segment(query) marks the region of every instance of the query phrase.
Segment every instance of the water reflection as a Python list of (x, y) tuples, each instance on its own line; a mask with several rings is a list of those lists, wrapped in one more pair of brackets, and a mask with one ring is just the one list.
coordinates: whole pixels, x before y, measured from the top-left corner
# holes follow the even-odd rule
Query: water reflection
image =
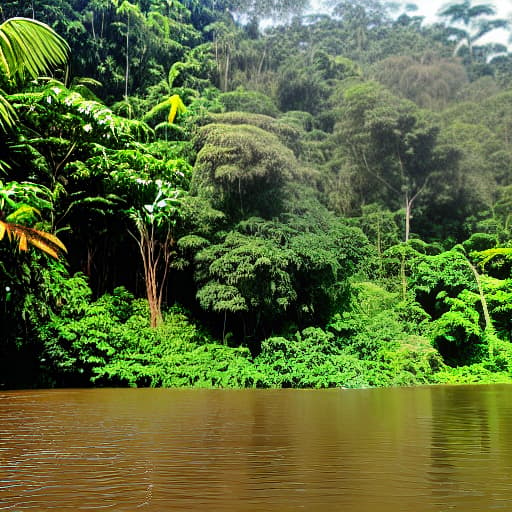
[(488, 386), (344, 391), (338, 390), (314, 391), (120, 390), (71, 390), (0, 393), (0, 510), (45, 510), (182, 511), (367, 511), (392, 512), (461, 510), (467, 512), (506, 508), (512, 496), (512, 405), (508, 386)]
[(510, 508), (512, 482), (511, 467), (512, 459), (510, 435), (504, 435), (502, 427), (506, 424), (506, 430), (510, 434), (511, 405), (509, 388), (505, 386), (455, 388), (453, 387), (441, 388), (433, 396), (433, 413), (431, 455), (432, 470), (428, 473), (432, 481), (433, 494), (438, 504), (462, 507), (476, 502), (482, 504), (481, 510), (500, 508)]

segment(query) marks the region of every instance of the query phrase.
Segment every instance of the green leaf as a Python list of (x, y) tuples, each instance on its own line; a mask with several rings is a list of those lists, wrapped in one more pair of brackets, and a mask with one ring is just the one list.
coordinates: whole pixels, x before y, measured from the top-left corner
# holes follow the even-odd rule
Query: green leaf
[(12, 18), (0, 25), (0, 68), (7, 77), (12, 80), (23, 78), (27, 75), (34, 78), (58, 66), (66, 63), (70, 51), (67, 42), (47, 25), (36, 20), (25, 18)]

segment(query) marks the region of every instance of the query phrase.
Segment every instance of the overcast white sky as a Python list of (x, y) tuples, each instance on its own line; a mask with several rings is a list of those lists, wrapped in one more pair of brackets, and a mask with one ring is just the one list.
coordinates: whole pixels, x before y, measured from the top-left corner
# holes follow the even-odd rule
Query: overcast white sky
[[(424, 23), (432, 23), (440, 20), (436, 17), (436, 13), (447, 4), (453, 2), (449, 2), (446, 0), (411, 0), (409, 1), (403, 1), (402, 4), (411, 3), (415, 3), (420, 9), (414, 14), (424, 16), (426, 17)], [(497, 11), (497, 17), (508, 19), (512, 16), (512, 0), (473, 0), (472, 4), (474, 5), (492, 3)], [(492, 32), (487, 38), (483, 38), (481, 42), (499, 42), (505, 44), (507, 44), (509, 33), (508, 31), (500, 29)], [(310, 0), (311, 5), (315, 6), (319, 4), (321, 0)]]

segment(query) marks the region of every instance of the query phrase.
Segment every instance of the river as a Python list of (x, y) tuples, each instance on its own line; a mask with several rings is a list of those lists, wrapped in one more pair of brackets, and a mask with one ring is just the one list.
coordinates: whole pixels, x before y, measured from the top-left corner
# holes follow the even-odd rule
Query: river
[(450, 386), (362, 390), (209, 390), (119, 389), (13, 391), (0, 391), (0, 510), (73, 511), (247, 511), (423, 512), (512, 510), (512, 386)]

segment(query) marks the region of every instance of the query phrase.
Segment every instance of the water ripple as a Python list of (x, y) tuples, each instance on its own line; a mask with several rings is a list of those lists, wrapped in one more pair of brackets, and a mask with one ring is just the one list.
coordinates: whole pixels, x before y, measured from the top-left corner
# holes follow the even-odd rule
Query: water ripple
[(506, 510), (512, 498), (512, 409), (508, 388), (502, 386), (421, 388), (403, 390), (325, 391), (87, 390), (0, 392), (0, 510), (23, 511), (111, 510), (180, 511), (341, 511), (418, 512)]

